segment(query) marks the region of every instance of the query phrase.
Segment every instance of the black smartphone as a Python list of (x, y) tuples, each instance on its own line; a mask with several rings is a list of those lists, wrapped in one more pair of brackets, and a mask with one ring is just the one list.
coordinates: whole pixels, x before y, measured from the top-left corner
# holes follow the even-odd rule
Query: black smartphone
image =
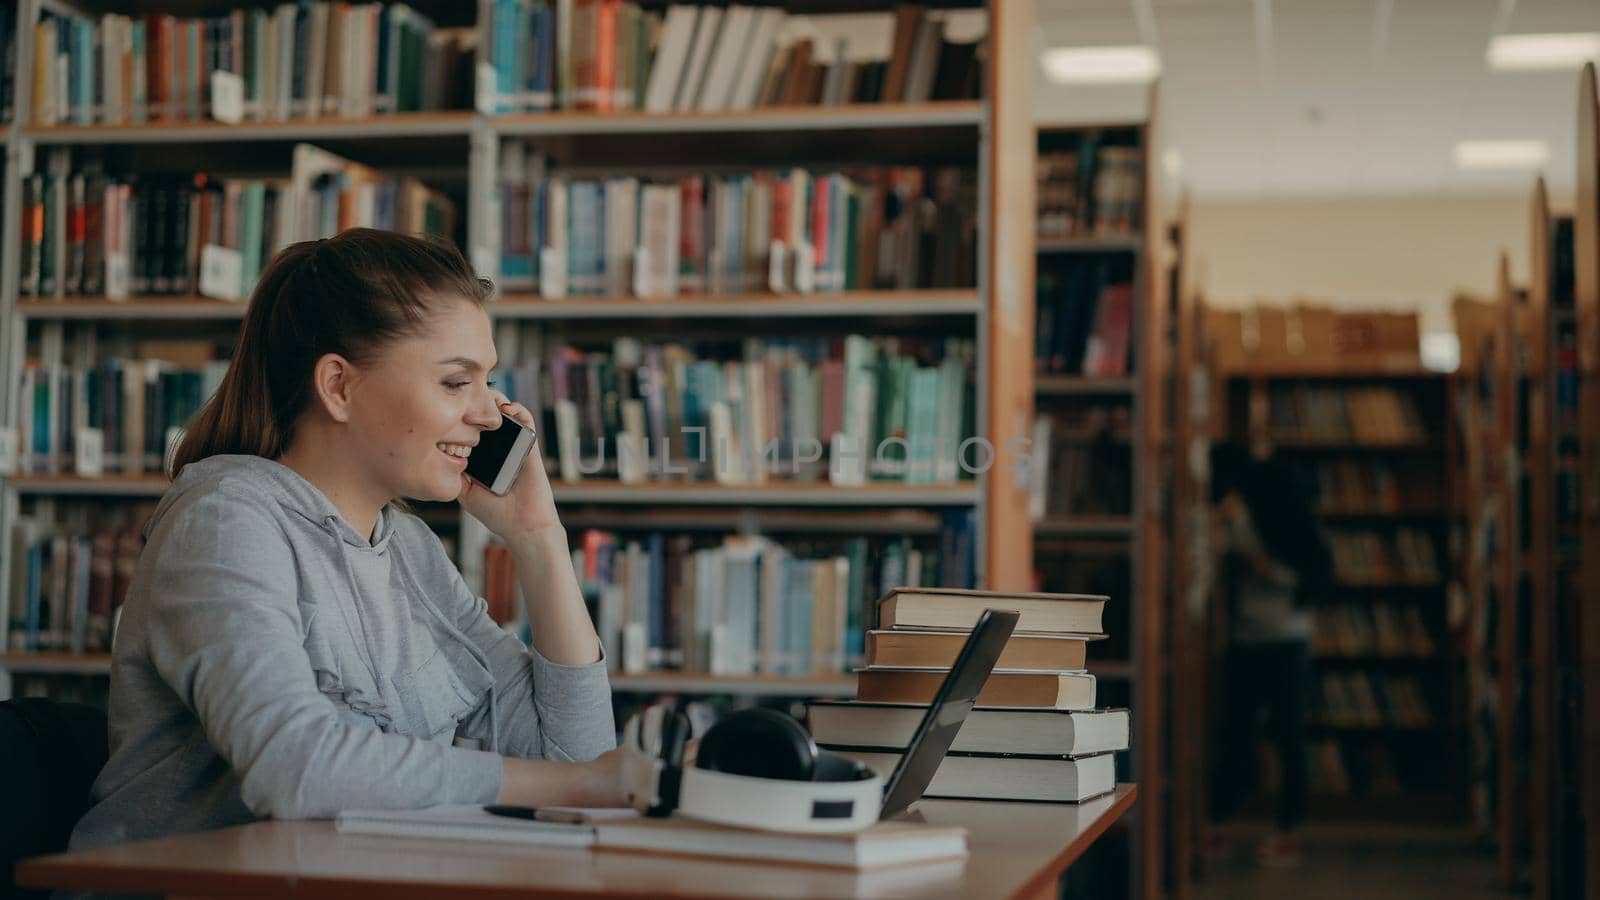
[(533, 448), (536, 435), (535, 431), (502, 414), (502, 423), (498, 429), (482, 432), (478, 444), (472, 450), (467, 462), (466, 472), (496, 495), (504, 495), (509, 491), (529, 453)]

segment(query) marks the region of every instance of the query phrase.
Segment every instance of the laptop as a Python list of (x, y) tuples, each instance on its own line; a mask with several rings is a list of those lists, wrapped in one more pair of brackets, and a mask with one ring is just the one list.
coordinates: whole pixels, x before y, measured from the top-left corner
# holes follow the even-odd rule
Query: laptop
[(898, 816), (923, 795), (974, 705), (978, 695), (991, 673), (1000, 654), (1016, 626), (1020, 614), (1016, 611), (987, 609), (981, 615), (933, 699), (900, 760), (885, 785), (880, 821)]

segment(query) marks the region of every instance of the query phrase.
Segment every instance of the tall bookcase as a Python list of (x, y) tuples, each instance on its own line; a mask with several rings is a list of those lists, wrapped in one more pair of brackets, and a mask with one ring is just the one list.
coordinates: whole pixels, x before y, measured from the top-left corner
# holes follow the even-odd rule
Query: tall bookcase
[[(482, 269), (496, 264), (501, 240), (496, 199), (497, 157), (504, 139), (522, 139), (548, 155), (554, 165), (616, 173), (651, 172), (664, 168), (960, 164), (976, 169), (976, 283), (949, 290), (877, 290), (808, 295), (737, 294), (644, 301), (625, 296), (551, 300), (506, 294), (489, 305), (492, 321), (557, 323), (564, 328), (614, 329), (619, 322), (658, 332), (705, 330), (782, 336), (795, 331), (954, 334), (975, 342), (976, 433), (998, 447), (1030, 430), (1034, 398), (1032, 376), (1033, 165), (1031, 3), (935, 4), (935, 8), (983, 8), (988, 20), (983, 100), (758, 108), (743, 112), (641, 113), (557, 112), (493, 116), (470, 110), (307, 121), (30, 126), (27, 103), (33, 44), (19, 40), (17, 122), (8, 130), (0, 320), (5, 325), (0, 422), (16, 425), (18, 375), (30, 351), (52, 358), (90, 333), (102, 338), (236, 330), (243, 305), (195, 298), (18, 302), (18, 184), (49, 148), (101, 147), (156, 169), (282, 173), (291, 143), (308, 140), (382, 169), (423, 173), (460, 198), (463, 248)], [(733, 487), (714, 484), (557, 482), (556, 495), (570, 527), (653, 528), (672, 533), (928, 533), (941, 510), (974, 509), (977, 582), (1005, 590), (1028, 587), (1033, 569), (1025, 477), (998, 464), (954, 485), (770, 483)], [(51, 506), (155, 499), (166, 487), (163, 477), (100, 478), (18, 475), (0, 484), (0, 533), (7, 534), (0, 585), (11, 585), (10, 528), (24, 504), (49, 512)], [(849, 695), (854, 685), (846, 675), (716, 676), (668, 671), (616, 677), (618, 692), (804, 696)], [(45, 673), (104, 674), (106, 657), (8, 653), (0, 657), (0, 697), (10, 693), (12, 676)], [(430, 511), (429, 522), (455, 532), (463, 570), (474, 583), (481, 578), (482, 529), (448, 509)], [(796, 14), (892, 11), (894, 6), (803, 0), (787, 5)], [(42, 11), (72, 12), (56, 0), (23, 0), (18, 34), (30, 34)], [(140, 1), (114, 4), (119, 12), (159, 11), (166, 4)], [(473, 12), (442, 3), (434, 13), (455, 19)], [(490, 29), (481, 18), (474, 25), (485, 47)]]
[(1438, 819), (1459, 814), (1459, 787), (1466, 775), (1438, 762), (1460, 757), (1447, 751), (1460, 741), (1464, 703), (1456, 644), (1459, 625), (1448, 609), (1450, 461), (1448, 447), (1450, 412), (1446, 376), (1421, 371), (1303, 370), (1228, 372), (1224, 432), (1231, 443), (1258, 451), (1268, 448), (1295, 474), (1333, 544), (1335, 568), (1331, 589), (1313, 609), (1311, 705), (1312, 810), (1345, 817), (1422, 816)]
[[(1132, 896), (1164, 896), (1171, 887), (1167, 737), (1169, 660), (1165, 633), (1168, 563), (1165, 549), (1170, 505), (1171, 410), (1173, 273), (1176, 257), (1155, 160), (1159, 159), (1159, 91), (1152, 87), (1146, 119), (1135, 121), (1038, 125), (1036, 137), (1040, 161), (1036, 351), (1036, 420), (1049, 419), (1046, 489), (1032, 499), (1032, 548), (1040, 591), (1097, 591), (1113, 597), (1106, 621), (1111, 640), (1091, 644), (1089, 667), (1099, 678), (1099, 706), (1131, 706), (1135, 715), (1128, 777), (1138, 782), (1144, 802), (1132, 818), (1128, 863)], [(1124, 359), (1097, 368), (1090, 345), (1105, 336), (1107, 306), (1126, 301)], [(1107, 169), (1121, 166), (1121, 175), (1101, 180)]]

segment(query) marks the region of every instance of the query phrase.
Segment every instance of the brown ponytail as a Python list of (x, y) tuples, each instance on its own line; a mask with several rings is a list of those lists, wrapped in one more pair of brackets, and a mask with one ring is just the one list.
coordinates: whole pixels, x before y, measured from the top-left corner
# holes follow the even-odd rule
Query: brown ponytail
[(281, 455), (291, 441), (295, 424), (310, 402), (315, 362), (327, 353), (340, 354), (358, 365), (372, 358), (390, 342), (414, 334), (432, 304), (442, 298), (460, 298), (481, 304), (492, 294), (492, 284), (477, 276), (459, 250), (441, 241), (373, 229), (350, 229), (332, 238), (293, 244), (282, 251), (267, 265), (249, 301), (235, 355), (217, 391), (190, 422), (171, 462), (173, 478), (188, 464), (217, 454), (252, 454), (271, 459)]

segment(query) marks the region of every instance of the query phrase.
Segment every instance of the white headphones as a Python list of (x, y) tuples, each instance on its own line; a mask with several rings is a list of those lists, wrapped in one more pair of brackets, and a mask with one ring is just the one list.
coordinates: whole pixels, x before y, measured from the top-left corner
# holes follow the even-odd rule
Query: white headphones
[(624, 786), (629, 801), (642, 815), (665, 816), (675, 811), (691, 818), (752, 829), (829, 833), (859, 831), (878, 820), (883, 801), (883, 778), (867, 766), (819, 748), (798, 721), (777, 711), (759, 708), (738, 711), (722, 719), (703, 736), (694, 765), (685, 768), (682, 756), (692, 728), (686, 716), (663, 705), (654, 705), (629, 719), (624, 730)]

